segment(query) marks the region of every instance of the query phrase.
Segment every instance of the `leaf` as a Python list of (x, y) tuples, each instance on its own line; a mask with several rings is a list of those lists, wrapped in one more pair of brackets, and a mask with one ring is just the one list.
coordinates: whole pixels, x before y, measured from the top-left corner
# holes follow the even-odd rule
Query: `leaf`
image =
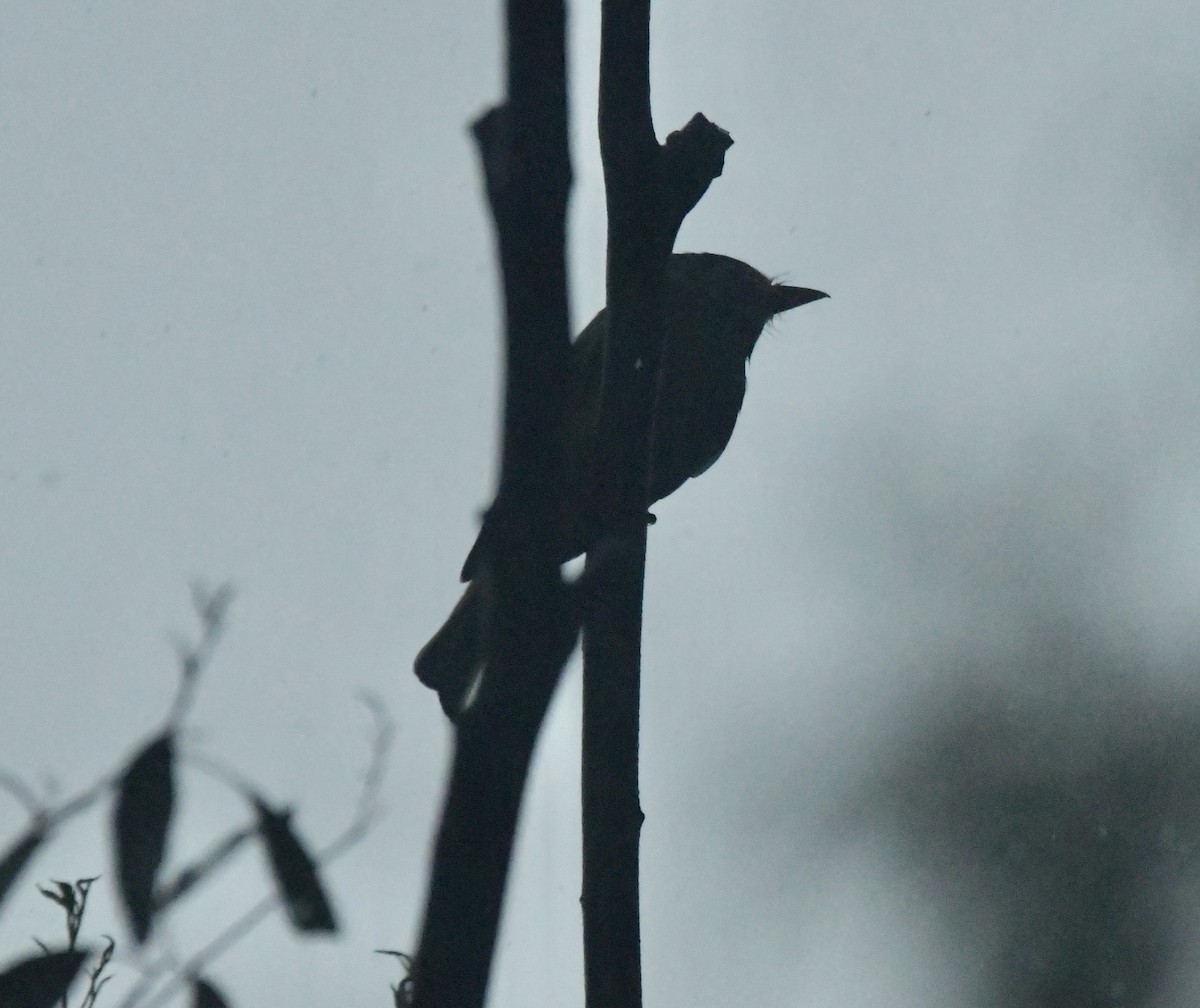
[(314, 862), (293, 830), (290, 820), (292, 813), (290, 809), (274, 810), (257, 797), (253, 798), (260, 834), (265, 844), (277, 888), (292, 926), (302, 932), (335, 932), (337, 926)]
[(37, 887), (40, 893), (64, 909), (69, 915), (75, 911), (75, 895), (74, 888), (66, 882), (54, 881), (59, 891), (55, 893), (40, 886)]
[(0, 974), (0, 1005), (4, 1008), (51, 1008), (63, 998), (82, 965), (91, 954), (89, 949), (78, 948), (31, 957), (19, 962)]
[(192, 994), (192, 1008), (229, 1008), (229, 1003), (215, 986), (199, 976), (191, 976)]
[(46, 838), (47, 832), (41, 825), (33, 825), (4, 855), (0, 862), (0, 904), (2, 904), (7, 893), (33, 855)]
[(154, 913), (153, 895), (155, 882), (163, 858), (174, 805), (173, 758), (173, 733), (168, 731), (147, 745), (128, 767), (119, 783), (114, 822), (118, 885), (134, 937), (139, 944), (144, 943), (151, 930)]

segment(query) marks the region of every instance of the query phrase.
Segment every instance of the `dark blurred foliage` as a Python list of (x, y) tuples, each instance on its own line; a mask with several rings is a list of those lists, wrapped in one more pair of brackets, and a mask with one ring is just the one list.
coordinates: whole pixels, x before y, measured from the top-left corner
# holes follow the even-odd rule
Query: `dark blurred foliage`
[(861, 811), (863, 827), (889, 835), (906, 869), (923, 889), (985, 936), (978, 955), (961, 958), (970, 1002), (1009, 1008), (1156, 1004), (1177, 965), (1195, 951), (1182, 946), (1194, 888), (1200, 821), (1200, 693), (1178, 669), (1149, 668), (1135, 659), (1093, 653), (1083, 641), (1065, 635), (1038, 642), (1015, 664), (990, 669), (965, 661), (953, 680), (963, 684), (930, 699), (905, 729)]

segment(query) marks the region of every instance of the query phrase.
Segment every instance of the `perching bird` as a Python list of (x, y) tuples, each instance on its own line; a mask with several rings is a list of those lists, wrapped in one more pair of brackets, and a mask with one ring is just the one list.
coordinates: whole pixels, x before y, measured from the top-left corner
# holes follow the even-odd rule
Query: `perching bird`
[[(745, 394), (747, 361), (766, 324), (777, 314), (828, 296), (820, 291), (778, 284), (743, 262), (723, 255), (682, 253), (669, 258), (664, 293), (665, 324), (668, 338), (661, 362), (661, 376), (654, 420), (654, 439), (648, 505), (671, 494), (689, 478), (701, 475), (716, 461), (730, 440)], [(597, 520), (588, 504), (590, 461), (600, 399), (607, 312), (602, 309), (571, 345), (566, 415), (566, 518), (560, 553), (562, 563), (588, 550), (597, 534)], [(452, 720), (460, 714), (481, 669), (483, 594), (475, 578), (480, 570), (480, 538), (465, 562), (461, 579), (472, 582), (443, 626), (418, 654), (413, 666), (419, 681), (438, 691), (443, 708)]]

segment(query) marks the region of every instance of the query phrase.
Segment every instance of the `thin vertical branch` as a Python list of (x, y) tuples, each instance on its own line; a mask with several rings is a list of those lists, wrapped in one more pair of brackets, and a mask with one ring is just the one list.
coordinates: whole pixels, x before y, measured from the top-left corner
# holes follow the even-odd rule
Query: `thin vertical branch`
[(608, 211), (607, 300), (609, 323), (593, 485), (594, 503), (612, 534), (605, 545), (603, 565), (590, 553), (587, 570), (591, 584), (584, 636), (582, 794), (583, 816), (583, 906), (586, 997), (588, 1008), (639, 1008), (641, 1001), (639, 846), (642, 819), (638, 789), (641, 630), (646, 542), (645, 512), (660, 361), (664, 346), (663, 278), (681, 221), (721, 170), (729, 136), (699, 115), (661, 147), (655, 137), (649, 94), (650, 0), (604, 0), (602, 7), (599, 126)]
[(585, 626), (582, 750), (583, 912), (586, 1003), (589, 1008), (639, 1008), (642, 1003), (639, 896), (639, 845), (642, 816), (638, 790), (641, 619), (646, 538), (642, 514), (646, 500), (648, 441), (658, 359), (655, 334), (662, 331), (662, 280), (671, 245), (659, 226), (660, 149), (654, 134), (649, 95), (649, 0), (606, 0), (602, 5), (599, 124), (608, 213), (607, 302), (609, 317), (596, 466), (596, 502), (610, 528), (622, 531), (606, 552), (602, 570), (590, 554), (587, 573), (596, 577)]

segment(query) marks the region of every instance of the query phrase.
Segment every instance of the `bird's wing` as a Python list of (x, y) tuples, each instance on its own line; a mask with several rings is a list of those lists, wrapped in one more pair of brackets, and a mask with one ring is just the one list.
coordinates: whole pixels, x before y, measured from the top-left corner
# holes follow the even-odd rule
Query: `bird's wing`
[(656, 501), (670, 495), (685, 482), (706, 472), (723, 452), (731, 437), (744, 396), (745, 387), (744, 366), (736, 362), (731, 366), (713, 370), (701, 369), (702, 379), (693, 371), (676, 371), (668, 365), (660, 397), (662, 401), (656, 420), (653, 471), (651, 479), (652, 500)]

